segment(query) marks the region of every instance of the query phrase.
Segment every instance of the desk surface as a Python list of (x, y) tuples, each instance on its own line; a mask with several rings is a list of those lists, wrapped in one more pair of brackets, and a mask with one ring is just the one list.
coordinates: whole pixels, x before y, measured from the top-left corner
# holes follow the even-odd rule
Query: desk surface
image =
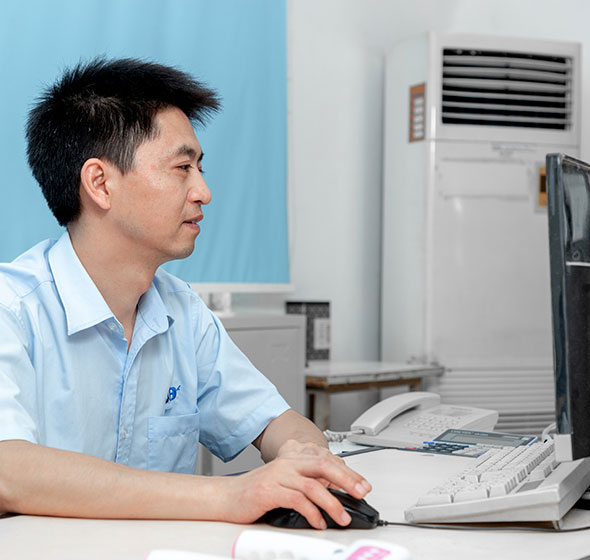
[[(242, 530), (259, 527), (219, 523), (168, 521), (119, 521), (66, 519), (26, 516), (17, 516), (0, 519), (1, 558), (29, 560), (42, 558), (46, 560), (144, 560), (149, 551), (158, 548), (173, 548), (230, 557), (233, 541)], [(368, 531), (350, 530), (298, 531), (294, 534), (330, 539), (346, 544), (361, 538), (378, 539), (397, 543), (409, 549), (413, 560), (468, 559), (536, 560), (540, 558), (567, 560), (576, 560), (590, 554), (590, 531), (565, 534), (546, 534), (542, 533), (433, 530), (391, 526)], [(415, 502), (416, 496), (461, 469), (471, 459), (421, 454), (389, 449), (350, 457), (347, 462), (371, 481), (374, 489), (367, 499), (381, 514), (382, 519), (402, 522), (404, 509)], [(565, 518), (566, 527), (590, 525), (590, 511), (572, 510)], [(260, 529), (279, 531), (264, 526)]]
[(444, 368), (440, 366), (374, 361), (366, 361), (354, 362), (329, 360), (310, 362), (305, 371), (306, 378), (324, 378), (325, 383), (332, 384), (386, 380), (391, 379), (405, 379), (419, 377), (430, 377), (444, 374)]

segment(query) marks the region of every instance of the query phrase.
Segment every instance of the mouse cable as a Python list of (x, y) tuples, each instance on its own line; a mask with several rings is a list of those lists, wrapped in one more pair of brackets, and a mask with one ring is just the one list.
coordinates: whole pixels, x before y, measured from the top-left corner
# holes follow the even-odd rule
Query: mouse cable
[(575, 528), (560, 529), (560, 528), (537, 527), (517, 526), (481, 526), (454, 524), (452, 525), (425, 523), (414, 523), (392, 522), (383, 520), (379, 520), (376, 526), (395, 526), (417, 528), (427, 529), (446, 530), (479, 531), (512, 531), (535, 532), (562, 533), (576, 532), (590, 530), (590, 526), (586, 526)]

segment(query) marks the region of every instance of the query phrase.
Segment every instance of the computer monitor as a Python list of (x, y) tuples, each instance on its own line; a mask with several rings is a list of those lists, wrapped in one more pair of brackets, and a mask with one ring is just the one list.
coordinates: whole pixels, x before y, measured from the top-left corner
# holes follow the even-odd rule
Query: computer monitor
[(546, 181), (548, 213), (554, 357), (557, 432), (555, 438), (556, 458), (560, 461), (569, 461), (590, 456), (590, 164), (586, 163), (563, 154), (549, 154), (546, 158)]

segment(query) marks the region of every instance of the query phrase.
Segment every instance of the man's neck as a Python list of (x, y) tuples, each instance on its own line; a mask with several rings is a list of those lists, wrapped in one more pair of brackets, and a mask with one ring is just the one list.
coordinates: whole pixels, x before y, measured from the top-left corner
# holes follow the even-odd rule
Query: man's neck
[(109, 307), (124, 329), (126, 338), (130, 346), (136, 317), (139, 298), (150, 288), (157, 266), (148, 266), (131, 251), (127, 251), (119, 241), (109, 240), (108, 236), (89, 235), (85, 228), (78, 225), (68, 227), (70, 238), (75, 252)]

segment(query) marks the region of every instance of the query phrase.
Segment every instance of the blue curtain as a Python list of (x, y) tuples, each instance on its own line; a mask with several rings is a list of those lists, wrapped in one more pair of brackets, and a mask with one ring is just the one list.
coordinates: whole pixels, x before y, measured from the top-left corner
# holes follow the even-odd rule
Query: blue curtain
[(191, 282), (268, 283), (289, 283), (286, 194), (286, 18), (285, 0), (29, 0), (23, 3), (3, 2), (0, 8), (0, 130), (0, 261), (8, 261), (42, 239), (60, 235), (60, 229), (50, 212), (26, 164), (24, 126), (27, 113), (44, 86), (52, 83), (64, 68), (98, 55), (136, 57), (179, 67), (216, 89), (223, 99), (223, 110), (204, 128), (198, 127), (196, 132), (205, 152), (206, 180), (212, 192), (212, 202), (205, 210), (202, 232), (191, 257), (165, 265), (168, 270)]

